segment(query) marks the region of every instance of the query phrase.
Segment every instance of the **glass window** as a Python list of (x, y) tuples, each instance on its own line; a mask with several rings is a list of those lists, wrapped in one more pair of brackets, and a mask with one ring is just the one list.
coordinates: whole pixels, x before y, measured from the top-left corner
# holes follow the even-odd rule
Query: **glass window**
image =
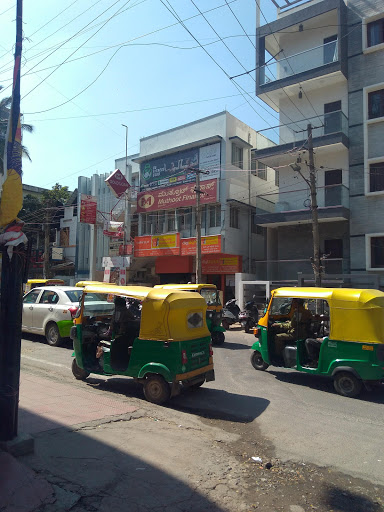
[[(81, 289), (79, 290), (74, 290), (66, 291), (65, 293), (68, 297), (71, 302), (79, 302), (82, 294), (82, 290)], [(88, 298), (90, 294), (88, 294)]]
[(192, 208), (186, 208), (180, 211), (180, 230), (184, 230), (190, 228), (192, 224)]
[(380, 44), (384, 42), (384, 18), (377, 20), (367, 24), (367, 41), (368, 47), (374, 46)]
[(267, 180), (267, 168), (266, 164), (263, 163), (256, 159), (255, 155), (256, 154), (252, 153), (251, 160), (251, 166), (252, 174), (260, 178), (260, 179)]
[(238, 146), (234, 143), (232, 143), (232, 165), (233, 165), (242, 169), (243, 169), (243, 148)]
[(165, 212), (156, 212), (154, 215), (153, 222), (154, 220), (154, 233), (162, 233), (164, 232)]
[(371, 268), (384, 268), (384, 237), (371, 237), (370, 241), (371, 249)]
[(209, 227), (220, 227), (221, 223), (221, 205), (216, 205), (212, 206), (209, 206)]
[(235, 228), (239, 228), (239, 208), (231, 206), (230, 209), (230, 227)]
[(42, 295), (40, 299), (39, 303), (44, 304), (55, 304), (58, 302), (59, 298), (59, 296), (54, 292), (50, 290), (45, 290)]
[(292, 298), (287, 298), (275, 297), (271, 305), (270, 312), (271, 315), (288, 315), (291, 309)]
[(208, 305), (213, 306), (221, 305), (219, 294), (217, 290), (208, 288), (202, 288), (200, 292), (203, 297)]
[(368, 115), (369, 119), (378, 118), (384, 116), (384, 89), (375, 91), (368, 93)]
[(329, 258), (343, 258), (343, 240), (341, 239), (330, 239), (328, 240), (324, 240), (324, 254)]
[(141, 228), (141, 233), (142, 235), (151, 234), (151, 224), (150, 215), (152, 214), (142, 214), (141, 217), (142, 221)]
[(24, 297), (23, 302), (23, 303), (30, 304), (35, 303), (38, 297), (41, 292), (41, 290), (32, 290)]
[(177, 231), (176, 230), (176, 223), (175, 210), (171, 210), (167, 212), (167, 223), (166, 221), (167, 228), (167, 232)]
[(380, 162), (376, 163), (370, 164), (369, 170), (370, 184), (370, 192), (380, 191), (384, 191), (384, 162)]
[(335, 62), (338, 60), (338, 40), (337, 35), (335, 35), (325, 38), (324, 37), (323, 56), (324, 64)]

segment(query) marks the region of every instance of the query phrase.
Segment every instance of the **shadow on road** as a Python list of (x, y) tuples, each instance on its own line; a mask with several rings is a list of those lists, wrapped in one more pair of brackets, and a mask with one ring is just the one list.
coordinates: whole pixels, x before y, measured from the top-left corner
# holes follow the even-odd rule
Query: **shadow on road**
[[(24, 333), (23, 331), (22, 335), (22, 339), (24, 339), (32, 342), (41, 343), (47, 345), (49, 345), (48, 344), (44, 335), (40, 335), (31, 333)], [(73, 351), (73, 343), (71, 339), (69, 338), (65, 338), (64, 340), (63, 338), (61, 345), (58, 347), (52, 347), (52, 350), (63, 349), (72, 349)]]
[[(267, 372), (275, 376), (280, 381), (300, 386), (303, 386), (322, 391), (334, 394), (336, 394), (333, 384), (333, 380), (328, 377), (317, 375), (312, 375), (295, 371), (289, 372), (285, 372), (269, 368)], [(362, 400), (377, 403), (384, 404), (384, 385), (382, 384), (377, 386), (373, 387), (371, 391), (366, 390), (363, 386), (361, 393), (355, 400)]]
[(381, 505), (377, 502), (374, 502), (368, 498), (334, 486), (332, 486), (325, 489), (323, 496), (324, 503), (328, 504), (329, 510), (333, 510), (335, 512), (380, 512), (383, 510)]
[[(240, 343), (233, 343), (225, 341), (223, 345), (220, 346), (220, 348), (231, 350), (242, 350), (246, 349), (249, 350), (250, 348), (250, 346), (246, 344)], [(214, 349), (216, 348), (214, 345)]]

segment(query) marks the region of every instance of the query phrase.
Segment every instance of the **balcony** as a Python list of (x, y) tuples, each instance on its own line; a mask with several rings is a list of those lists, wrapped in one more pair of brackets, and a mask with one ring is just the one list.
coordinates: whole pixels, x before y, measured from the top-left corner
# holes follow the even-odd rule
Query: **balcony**
[(287, 165), (292, 162), (292, 150), (305, 147), (307, 143), (307, 128), (308, 124), (312, 124), (312, 130), (313, 146), (318, 149), (316, 153), (319, 158), (323, 152), (338, 151), (349, 148), (348, 127), (348, 119), (342, 111), (336, 111), (314, 117), (293, 122), (277, 128), (272, 128), (261, 132), (276, 145), (254, 151), (256, 159), (272, 167)]
[[(308, 188), (264, 195), (256, 197), (256, 224), (263, 226), (270, 227), (308, 223), (312, 222), (310, 195)], [(318, 212), (319, 222), (324, 222), (345, 221), (349, 219), (349, 189), (343, 185), (329, 185), (331, 186), (318, 187), (317, 192)]]
[(347, 11), (343, 0), (325, 0), (314, 3), (308, 2), (308, 6), (300, 8), (297, 12), (293, 12), (257, 29), (256, 94), (273, 108), (278, 109), (279, 100), (286, 95), (298, 94), (294, 87), (301, 83), (305, 83), (306, 92), (318, 89), (319, 85), (317, 78), (326, 76), (326, 85), (329, 86), (346, 80), (347, 74)]

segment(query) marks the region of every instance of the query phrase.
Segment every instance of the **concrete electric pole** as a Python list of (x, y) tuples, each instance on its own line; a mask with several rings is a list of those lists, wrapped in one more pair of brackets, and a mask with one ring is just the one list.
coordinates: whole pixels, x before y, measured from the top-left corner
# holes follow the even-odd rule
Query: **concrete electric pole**
[(318, 216), (317, 192), (316, 185), (316, 175), (314, 163), (312, 130), (312, 125), (308, 123), (307, 127), (309, 162), (309, 171), (310, 177), (309, 181), (311, 198), (312, 225), (313, 241), (313, 267), (315, 279), (315, 287), (321, 287), (321, 274), (320, 247), (319, 227)]

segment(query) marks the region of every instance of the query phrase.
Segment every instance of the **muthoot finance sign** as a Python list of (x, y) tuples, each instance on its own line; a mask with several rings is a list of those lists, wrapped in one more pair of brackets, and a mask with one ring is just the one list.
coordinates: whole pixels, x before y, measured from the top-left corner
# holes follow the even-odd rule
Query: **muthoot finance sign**
[[(192, 183), (159, 189), (148, 192), (144, 191), (138, 194), (137, 199), (137, 212), (146, 212), (165, 209), (194, 206), (196, 203), (195, 183)], [(201, 204), (213, 203), (217, 202), (217, 179), (211, 179), (200, 183), (200, 188), (203, 192), (200, 197)]]

